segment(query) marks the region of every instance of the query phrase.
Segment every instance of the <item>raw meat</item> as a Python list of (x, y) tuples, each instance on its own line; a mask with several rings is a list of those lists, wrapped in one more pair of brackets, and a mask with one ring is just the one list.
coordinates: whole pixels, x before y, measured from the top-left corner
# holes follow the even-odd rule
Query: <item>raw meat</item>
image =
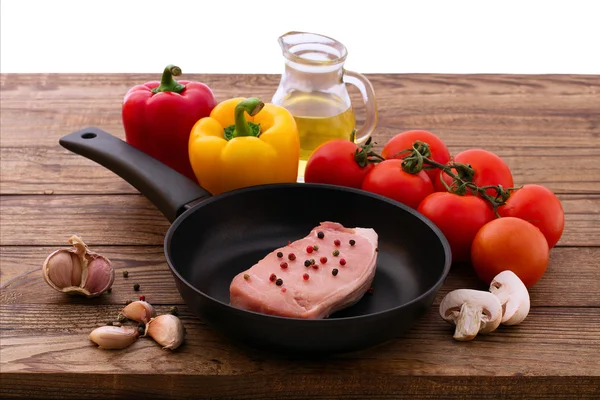
[[(374, 230), (369, 228), (347, 228), (336, 222), (322, 222), (305, 237), (273, 251), (249, 269), (235, 276), (230, 286), (230, 301), (232, 306), (252, 311), (279, 316), (310, 319), (326, 318), (334, 312), (354, 304), (359, 301), (372, 284), (376, 269), (378, 236)], [(314, 259), (314, 265), (305, 266), (306, 261)], [(319, 246), (317, 250), (308, 251), (307, 247)], [(336, 250), (340, 253), (334, 256)]]

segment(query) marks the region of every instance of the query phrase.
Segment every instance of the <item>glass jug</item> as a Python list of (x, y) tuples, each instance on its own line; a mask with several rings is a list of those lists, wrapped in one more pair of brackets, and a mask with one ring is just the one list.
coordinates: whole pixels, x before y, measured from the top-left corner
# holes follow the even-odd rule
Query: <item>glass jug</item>
[[(346, 46), (334, 39), (319, 34), (291, 31), (278, 38), (285, 60), (285, 68), (278, 87), (272, 99), (272, 103), (283, 106), (291, 112), (297, 123), (300, 139), (300, 161), (298, 175), (298, 181), (302, 182), (306, 163), (312, 153), (320, 144), (333, 139), (351, 139), (352, 132), (356, 129), (354, 142), (358, 144), (364, 143), (375, 129), (378, 118), (377, 106), (373, 87), (366, 77), (359, 73), (343, 69), (347, 54)], [(361, 93), (366, 108), (365, 123), (357, 129), (354, 111), (345, 83), (355, 85)]]

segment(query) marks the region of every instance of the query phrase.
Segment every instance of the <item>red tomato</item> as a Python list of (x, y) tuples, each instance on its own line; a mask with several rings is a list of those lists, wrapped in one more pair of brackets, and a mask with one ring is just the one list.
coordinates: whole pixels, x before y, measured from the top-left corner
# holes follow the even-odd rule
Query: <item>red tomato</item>
[(446, 192), (436, 192), (426, 197), (419, 205), (417, 210), (431, 220), (442, 232), (450, 244), (453, 262), (468, 262), (470, 258), (472, 242), (479, 229), (496, 217), (486, 201), (479, 197), (475, 196), (463, 196)]
[(534, 184), (528, 184), (517, 190), (512, 192), (505, 205), (498, 208), (498, 213), (503, 217), (515, 217), (523, 219), (536, 226), (544, 235), (548, 243), (549, 248), (553, 248), (561, 237), (564, 227), (564, 212), (560, 200), (555, 196), (553, 192), (543, 186)]
[(368, 163), (364, 166), (360, 165), (355, 156), (356, 151), (362, 147), (351, 141), (339, 139), (341, 140), (331, 140), (320, 145), (311, 155), (305, 168), (304, 179), (305, 183), (320, 183), (351, 187), (360, 189), (365, 176), (373, 167), (373, 163)]
[(402, 169), (402, 160), (398, 159), (390, 159), (377, 164), (366, 176), (362, 185), (362, 189), (370, 192), (379, 194), (397, 201), (415, 209), (423, 199), (434, 191), (431, 181), (425, 171), (421, 171), (417, 174), (413, 174), (406, 172)]
[[(458, 153), (454, 158), (454, 162), (462, 164), (469, 164), (474, 170), (473, 182), (478, 186), (501, 185), (505, 188), (513, 187), (513, 176), (507, 164), (497, 155), (489, 151), (481, 149), (471, 149)], [(436, 191), (447, 191), (442, 182), (440, 176), (443, 176), (444, 181), (450, 186), (452, 182), (452, 178), (439, 170), (435, 173), (434, 184)], [(496, 191), (488, 188), (487, 193), (491, 195), (496, 195)]]
[[(387, 159), (396, 158), (403, 158), (407, 155), (398, 156), (394, 157), (395, 154), (407, 149), (412, 149), (413, 143), (418, 140), (428, 144), (431, 152), (431, 158), (432, 160), (445, 165), (450, 159), (450, 153), (444, 142), (437, 136), (429, 131), (421, 130), (411, 130), (397, 134), (388, 141), (382, 150), (381, 156)], [(427, 170), (426, 171), (432, 181), (432, 183), (437, 169)]]
[(471, 251), (471, 257), (473, 268), (480, 279), (488, 285), (497, 274), (505, 270), (510, 270), (516, 274), (528, 288), (538, 282), (547, 269), (550, 253), (547, 241), (541, 231), (532, 224), (519, 218), (511, 217), (506, 217), (493, 220), (482, 227), (477, 234), (474, 239)]

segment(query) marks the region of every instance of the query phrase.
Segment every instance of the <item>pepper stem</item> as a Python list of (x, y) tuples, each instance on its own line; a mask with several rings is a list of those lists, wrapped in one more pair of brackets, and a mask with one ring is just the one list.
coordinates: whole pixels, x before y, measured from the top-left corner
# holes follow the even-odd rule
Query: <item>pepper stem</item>
[(161, 79), (160, 85), (152, 90), (153, 93), (164, 92), (172, 92), (181, 93), (185, 89), (185, 85), (178, 82), (172, 77), (176, 76), (180, 76), (182, 73), (181, 69), (177, 66), (170, 64), (164, 70)]
[(252, 130), (245, 117), (245, 113), (247, 113), (251, 116), (255, 116), (257, 114), (261, 111), (265, 104), (259, 99), (255, 97), (251, 97), (243, 100), (239, 103), (237, 105), (234, 112), (235, 124), (235, 128), (233, 132), (232, 137), (248, 136), (255, 136)]

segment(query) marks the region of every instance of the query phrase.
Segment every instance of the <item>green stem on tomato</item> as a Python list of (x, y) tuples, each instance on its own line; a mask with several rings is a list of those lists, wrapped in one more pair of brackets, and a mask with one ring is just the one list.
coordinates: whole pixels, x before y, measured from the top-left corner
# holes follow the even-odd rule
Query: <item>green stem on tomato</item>
[[(454, 162), (446, 164), (441, 164), (431, 159), (431, 155), (428, 144), (420, 141), (414, 141), (412, 150), (408, 149), (397, 154), (408, 152), (411, 154), (403, 159), (402, 167), (406, 172), (413, 173), (417, 173), (424, 169), (432, 169), (436, 168), (450, 176), (453, 180), (453, 184), (450, 187), (442, 178), (441, 180), (448, 191), (460, 195), (464, 195), (469, 189), (473, 194), (481, 196), (485, 200), (491, 203), (496, 216), (500, 217), (497, 210), (500, 206), (504, 205), (510, 196), (510, 192), (518, 188), (510, 188), (504, 189), (501, 185), (493, 186), (494, 185), (480, 187), (472, 182), (474, 174), (473, 168), (469, 165)], [(495, 197), (486, 192), (489, 188), (496, 192)], [(452, 169), (456, 169), (457, 173), (452, 172)]]
[(178, 82), (172, 77), (177, 76), (181, 76), (182, 72), (180, 68), (174, 65), (170, 64), (164, 70), (161, 79), (160, 85), (152, 90), (153, 93), (164, 92), (172, 92), (181, 93), (185, 89), (185, 85)]

